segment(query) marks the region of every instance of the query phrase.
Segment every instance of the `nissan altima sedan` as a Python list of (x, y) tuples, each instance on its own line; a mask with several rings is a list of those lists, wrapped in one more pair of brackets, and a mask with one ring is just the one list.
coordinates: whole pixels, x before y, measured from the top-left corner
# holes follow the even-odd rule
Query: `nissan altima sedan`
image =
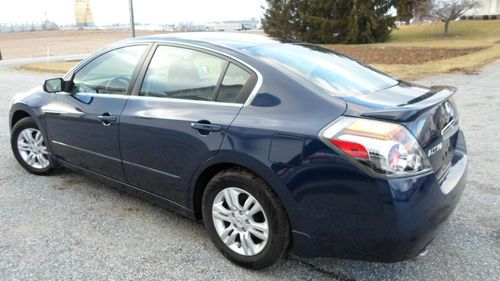
[(423, 252), (431, 241), (435, 230), (451, 213), (460, 199), (466, 181), (467, 151), (456, 107), (452, 97), (456, 89), (445, 86), (424, 87), (399, 80), (384, 74), (350, 58), (316, 45), (255, 35), (220, 33), (191, 33), (150, 36), (122, 41), (109, 46), (88, 57), (61, 78), (45, 80), (44, 86), (14, 97), (10, 113), (11, 143), (13, 152), (20, 165), (33, 174), (47, 175), (56, 167), (64, 167), (90, 175), (196, 220), (203, 220), (207, 232), (217, 249), (230, 260), (242, 266), (257, 269), (273, 265), (291, 249), (300, 256), (325, 256), (390, 262), (413, 258)]

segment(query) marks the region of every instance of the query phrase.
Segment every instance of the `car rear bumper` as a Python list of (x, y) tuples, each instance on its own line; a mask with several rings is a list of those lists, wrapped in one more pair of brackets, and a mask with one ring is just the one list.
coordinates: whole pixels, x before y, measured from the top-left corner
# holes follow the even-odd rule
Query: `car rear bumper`
[[(295, 210), (294, 215), (299, 217), (301, 231), (293, 231), (294, 250), (298, 255), (307, 256), (331, 256), (343, 258), (388, 262), (400, 261), (415, 257), (424, 250), (432, 240), (434, 232), (450, 215), (458, 203), (465, 186), (467, 173), (467, 152), (462, 132), (460, 132), (457, 147), (450, 169), (446, 177), (438, 181), (433, 173), (410, 178), (392, 179), (374, 179), (361, 188), (355, 190), (349, 197), (345, 196), (344, 202), (351, 200), (363, 201), (358, 204), (348, 204), (342, 209), (336, 207), (333, 201), (331, 207), (324, 207), (320, 210), (307, 208)], [(376, 194), (372, 191), (370, 195), (362, 195), (363, 191), (368, 192), (368, 190), (376, 190)], [(346, 209), (350, 206), (354, 209)]]

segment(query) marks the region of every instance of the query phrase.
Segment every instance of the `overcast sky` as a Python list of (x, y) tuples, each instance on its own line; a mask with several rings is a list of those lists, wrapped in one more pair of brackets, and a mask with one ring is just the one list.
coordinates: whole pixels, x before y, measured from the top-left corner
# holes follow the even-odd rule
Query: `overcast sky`
[[(263, 12), (260, 6), (265, 5), (265, 0), (134, 0), (134, 11), (136, 23), (172, 23), (189, 21), (194, 23), (224, 20), (232, 20), (256, 18), (260, 18)], [(17, 23), (43, 21), (47, 18), (59, 24), (71, 24), (75, 23), (73, 0), (0, 0), (0, 23)], [(128, 23), (128, 0), (90, 0), (94, 20), (96, 25), (104, 25), (116, 23)]]

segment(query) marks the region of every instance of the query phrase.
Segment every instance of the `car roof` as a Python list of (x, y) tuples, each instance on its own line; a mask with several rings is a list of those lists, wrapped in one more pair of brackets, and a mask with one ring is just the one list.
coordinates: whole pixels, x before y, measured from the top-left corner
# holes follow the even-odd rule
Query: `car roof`
[(281, 44), (286, 41), (262, 35), (249, 33), (225, 32), (186, 32), (184, 33), (173, 33), (153, 35), (138, 37), (130, 40), (136, 42), (145, 41), (152, 42), (150, 41), (159, 42), (174, 42), (196, 44), (208, 44), (233, 49), (240, 49), (253, 47), (261, 45)]

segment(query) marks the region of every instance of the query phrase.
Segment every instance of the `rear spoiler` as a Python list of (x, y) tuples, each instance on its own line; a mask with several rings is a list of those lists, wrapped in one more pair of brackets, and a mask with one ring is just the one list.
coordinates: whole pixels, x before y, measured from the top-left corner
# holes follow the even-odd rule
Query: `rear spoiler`
[(398, 105), (394, 107), (388, 108), (381, 110), (370, 111), (362, 113), (361, 116), (373, 118), (404, 122), (413, 120), (428, 109), (440, 104), (451, 97), (456, 92), (457, 88), (448, 86), (432, 86), (429, 92), (417, 98), (412, 100), (405, 104)]

